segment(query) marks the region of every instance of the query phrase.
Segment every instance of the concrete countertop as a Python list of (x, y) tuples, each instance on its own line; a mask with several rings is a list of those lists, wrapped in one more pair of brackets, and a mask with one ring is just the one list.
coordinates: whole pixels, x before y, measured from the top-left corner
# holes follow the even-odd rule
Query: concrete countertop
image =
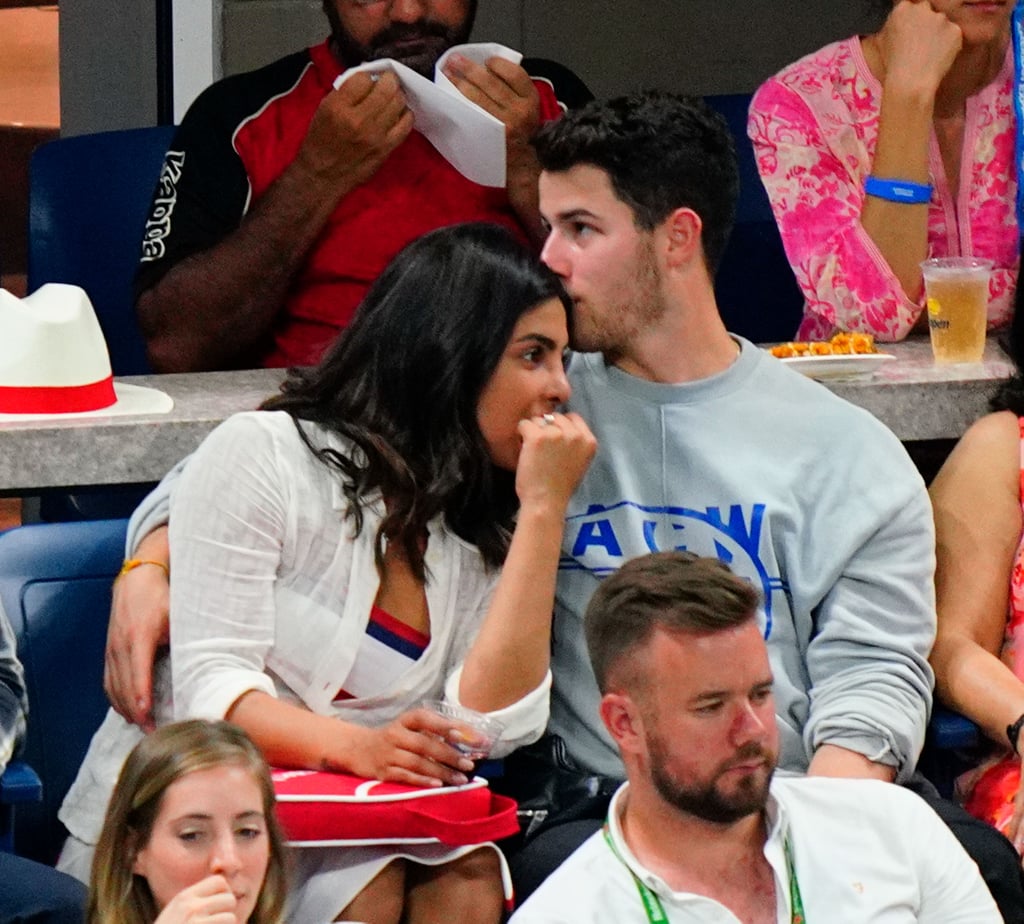
[(896, 360), (884, 364), (871, 376), (863, 379), (826, 383), (835, 393), (873, 413), (903, 441), (957, 439), (974, 421), (989, 411), (988, 402), (999, 382), (1014, 372), (1012, 363), (993, 338), (989, 338), (982, 364), (935, 365), (927, 336), (910, 338), (902, 343), (879, 344), (879, 351), (894, 355)]
[(171, 396), (175, 405), (169, 413), (143, 416), (103, 416), (102, 412), (71, 419), (0, 421), (0, 492), (14, 494), (44, 488), (157, 482), (173, 464), (192, 451), (217, 424), (235, 412), (254, 409), (276, 391), (285, 374), (282, 369), (127, 377), (118, 381), (157, 388)]
[[(245, 371), (133, 377), (122, 381), (159, 388), (174, 398), (175, 406), (169, 414), (131, 417), (92, 416), (69, 419), (0, 421), (0, 493), (14, 494), (49, 488), (156, 482), (177, 461), (195, 449), (208, 432), (231, 413), (254, 408), (278, 389), (284, 370), (249, 370)], [(993, 339), (987, 345), (984, 363), (958, 366), (935, 366), (926, 337), (881, 346), (882, 351), (896, 356), (868, 378), (825, 383), (837, 394), (873, 413), (904, 441), (954, 439), (988, 410), (987, 403), (997, 383), (1013, 371), (1010, 363)]]

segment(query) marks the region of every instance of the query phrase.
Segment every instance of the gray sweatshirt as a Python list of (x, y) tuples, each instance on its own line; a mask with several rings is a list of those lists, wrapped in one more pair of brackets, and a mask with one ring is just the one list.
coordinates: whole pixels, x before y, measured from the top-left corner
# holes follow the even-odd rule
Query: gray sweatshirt
[(568, 508), (556, 598), (551, 730), (564, 737), (575, 760), (594, 773), (623, 776), (617, 751), (598, 718), (599, 695), (586, 652), (581, 619), (597, 581), (630, 558), (655, 550), (684, 549), (722, 559), (760, 591), (765, 601), (760, 615), (771, 658), (782, 747), (780, 767), (803, 772), (816, 748), (830, 742), (898, 768), (900, 780), (913, 771), (924, 737), (934, 679), (927, 660), (935, 635), (933, 524), (926, 486), (895, 436), (874, 417), (787, 368), (750, 343), (742, 342), (742, 354), (728, 370), (705, 380), (675, 386), (652, 384), (606, 366), (600, 354), (577, 355), (571, 364), (572, 408), (586, 418), (599, 440), (598, 454)]

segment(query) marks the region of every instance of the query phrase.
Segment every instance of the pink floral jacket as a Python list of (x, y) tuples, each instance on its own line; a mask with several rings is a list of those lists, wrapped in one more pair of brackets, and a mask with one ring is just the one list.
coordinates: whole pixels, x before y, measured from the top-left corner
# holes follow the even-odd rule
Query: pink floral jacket
[[(878, 131), (881, 86), (867, 66), (857, 37), (829, 45), (791, 65), (761, 86), (751, 103), (748, 132), (789, 259), (806, 299), (805, 314), (797, 335), (802, 339), (826, 338), (839, 329), (872, 333), (881, 340), (900, 340), (910, 332), (924, 305), (910, 301), (880, 252), (859, 223), (865, 179), (870, 173)], [(959, 196), (954, 202), (934, 134), (928, 150), (933, 190), (928, 217), (928, 242), (931, 257), (967, 254), (993, 259), (995, 268), (990, 285), (989, 328), (1005, 326), (1011, 317), (1018, 258), (1018, 228), (1015, 214), (1014, 123), (1012, 96), (1013, 61), (1011, 48), (998, 78), (968, 101)]]

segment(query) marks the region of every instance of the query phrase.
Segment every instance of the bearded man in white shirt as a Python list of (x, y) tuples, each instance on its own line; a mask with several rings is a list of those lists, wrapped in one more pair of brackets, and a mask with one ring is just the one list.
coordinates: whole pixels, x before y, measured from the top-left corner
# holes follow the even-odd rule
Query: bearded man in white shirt
[(600, 716), (621, 754), (628, 779), (612, 800), (606, 825), (565, 862), (515, 914), (513, 924), (689, 922), (875, 922), (997, 922), (1003, 920), (977, 869), (945, 825), (918, 796), (878, 780), (774, 776), (779, 746), (768, 652), (756, 619), (758, 592), (718, 560), (668, 551), (634, 559), (605, 580), (593, 595), (585, 619), (587, 646), (601, 693)]

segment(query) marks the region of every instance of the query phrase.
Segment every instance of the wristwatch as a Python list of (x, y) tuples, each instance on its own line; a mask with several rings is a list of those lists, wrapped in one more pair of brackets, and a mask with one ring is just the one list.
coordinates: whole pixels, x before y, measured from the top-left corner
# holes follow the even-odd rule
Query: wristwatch
[(1018, 719), (1006, 727), (1006, 732), (1010, 745), (1014, 752), (1019, 755), (1018, 742), (1021, 730), (1024, 725), (1024, 713)]

